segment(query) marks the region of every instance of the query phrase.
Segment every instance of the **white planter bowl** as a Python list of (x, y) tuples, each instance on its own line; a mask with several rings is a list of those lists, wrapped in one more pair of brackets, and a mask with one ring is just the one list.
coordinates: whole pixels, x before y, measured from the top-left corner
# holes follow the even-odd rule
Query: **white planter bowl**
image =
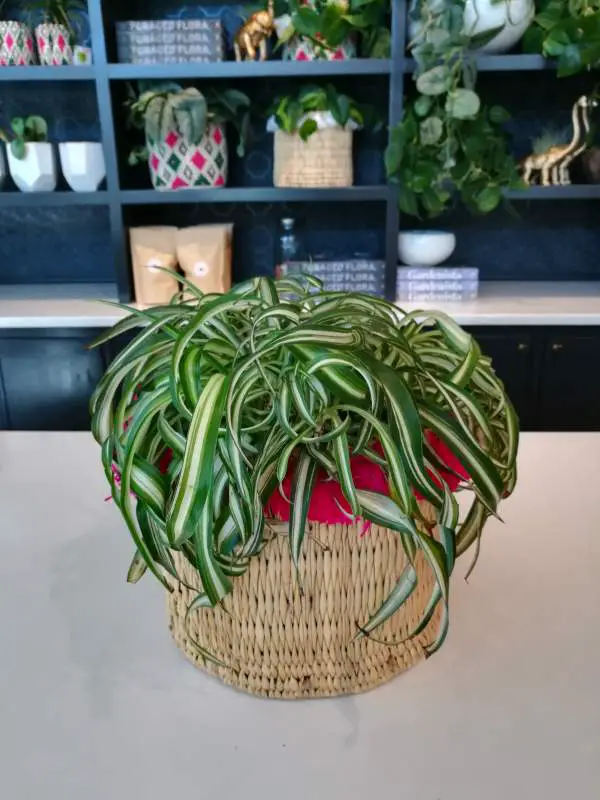
[(53, 146), (49, 143), (27, 143), (25, 157), (21, 160), (14, 157), (9, 146), (7, 150), (10, 174), (17, 187), (24, 192), (37, 192), (52, 191), (56, 189), (57, 175), (56, 160)]
[(534, 0), (504, 0), (500, 2), (491, 0), (466, 0), (464, 12), (464, 31), (471, 36), (503, 26), (502, 30), (489, 42), (478, 49), (483, 52), (494, 53), (504, 53), (513, 48), (522, 37), (529, 26), (535, 14), (535, 5)]
[[(522, 37), (529, 26), (535, 13), (535, 0), (466, 0), (464, 10), (464, 32), (471, 36), (503, 26), (502, 30), (489, 42), (477, 49), (482, 52), (493, 53), (504, 53), (513, 48)], [(409, 19), (408, 23), (409, 37), (411, 41), (417, 36), (421, 27), (420, 22)], [(414, 9), (416, 0), (412, 0), (410, 7)]]
[(399, 257), (403, 263), (409, 266), (435, 266), (449, 258), (456, 246), (456, 237), (454, 233), (441, 231), (402, 231), (398, 237)]
[(95, 142), (68, 142), (59, 144), (59, 149), (61, 168), (66, 181), (71, 189), (76, 192), (92, 192), (96, 191), (106, 175), (106, 169), (102, 145)]

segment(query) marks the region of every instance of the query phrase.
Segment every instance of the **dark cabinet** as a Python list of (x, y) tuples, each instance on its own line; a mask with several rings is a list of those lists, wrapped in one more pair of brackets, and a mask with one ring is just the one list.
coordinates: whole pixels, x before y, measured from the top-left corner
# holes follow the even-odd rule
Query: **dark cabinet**
[(543, 365), (540, 390), (540, 427), (545, 430), (600, 430), (600, 335), (588, 335), (583, 328), (580, 333), (552, 333), (546, 340), (543, 355)]
[(498, 328), (493, 331), (472, 330), (484, 354), (490, 357), (497, 375), (502, 380), (519, 416), (521, 427), (530, 430), (536, 428), (536, 406), (538, 390), (538, 341), (531, 331), (511, 332)]
[[(554, 328), (489, 326), (470, 328), (486, 355), (490, 356), (498, 376), (502, 379), (519, 415), (522, 430), (585, 431), (600, 431), (600, 327)], [(107, 364), (132, 337), (124, 336), (90, 352), (86, 346), (98, 332), (90, 329), (62, 330), (0, 331), (0, 429), (59, 430), (89, 430), (88, 400)]]
[(101, 351), (87, 351), (86, 346), (94, 334), (79, 330), (63, 332), (4, 332), (0, 338), (0, 383), (3, 389), (3, 410), (0, 414), (0, 426), (16, 430), (84, 430), (89, 428), (88, 404), (90, 395), (105, 369)]

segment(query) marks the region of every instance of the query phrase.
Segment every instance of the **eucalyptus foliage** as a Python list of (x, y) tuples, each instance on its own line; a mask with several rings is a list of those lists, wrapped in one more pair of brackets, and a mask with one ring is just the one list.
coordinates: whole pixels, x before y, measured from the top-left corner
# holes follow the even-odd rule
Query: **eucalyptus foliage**
[(518, 172), (518, 165), (509, 148), (508, 138), (503, 126), (510, 116), (501, 106), (485, 107), (476, 91), (477, 67), (473, 49), (497, 35), (498, 28), (470, 38), (464, 31), (464, 0), (419, 0), (412, 5), (411, 16), (418, 24), (417, 32), (408, 47), (416, 63), (415, 76), (418, 98), (407, 102), (402, 121), (392, 132), (386, 155), (386, 168), (390, 181), (401, 184), (400, 207), (407, 214), (435, 216), (446, 210), (456, 195), (471, 210), (477, 213), (489, 213), (501, 203), (503, 189), (524, 188)]
[[(169, 589), (180, 579), (172, 554), (177, 550), (199, 571), (203, 588), (191, 608), (208, 608), (224, 602), (235, 580), (273, 538), (264, 506), (291, 467), (293, 471), (289, 541), (292, 560), (299, 574), (309, 503), (318, 466), (340, 483), (351, 516), (385, 526), (399, 534), (408, 563), (389, 597), (370, 619), (357, 620), (358, 636), (369, 635), (405, 603), (418, 583), (414, 557), (421, 550), (435, 576), (435, 586), (423, 618), (410, 636), (424, 629), (440, 602), (444, 620), (431, 652), (441, 645), (447, 631), (449, 580), (456, 558), (478, 539), (484, 522), (514, 485), (518, 422), (502, 385), (474, 339), (444, 314), (436, 312), (405, 313), (385, 301), (357, 293), (323, 292), (312, 277), (274, 281), (261, 277), (242, 284), (223, 295), (212, 294), (132, 313), (96, 341), (97, 345), (139, 328), (137, 334), (112, 362), (91, 399), (92, 433), (101, 447), (105, 474), (137, 549), (128, 576), (134, 582), (148, 569)], [(438, 472), (454, 472), (431, 447), (424, 431), (431, 431), (450, 448), (471, 478), (462, 487), (471, 494), (471, 506), (460, 522), (457, 501)], [(389, 496), (355, 488), (350, 457), (360, 453), (384, 469), (390, 488)], [(423, 527), (415, 491), (434, 504), (438, 525)], [(157, 468), (168, 450), (173, 454), (166, 475)]]

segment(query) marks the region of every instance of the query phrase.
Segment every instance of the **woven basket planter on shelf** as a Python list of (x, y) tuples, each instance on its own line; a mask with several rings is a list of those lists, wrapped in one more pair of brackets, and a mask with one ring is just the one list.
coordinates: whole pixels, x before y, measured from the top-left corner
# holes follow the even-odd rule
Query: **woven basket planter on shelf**
[(282, 131), (276, 131), (274, 135), (274, 185), (280, 187), (340, 187), (353, 186), (352, 140), (353, 132), (335, 128), (316, 131), (304, 142), (298, 134), (288, 134)]
[(32, 33), (30, 28), (25, 24), (15, 21), (7, 21), (5, 22), (0, 22), (0, 66), (20, 66), (35, 64), (35, 52)]
[[(385, 682), (424, 659), (426, 646), (435, 640), (441, 615), (441, 603), (423, 633), (404, 644), (390, 647), (380, 642), (399, 642), (420, 622), (435, 585), (433, 574), (420, 552), (416, 561), (418, 584), (408, 602), (375, 632), (374, 638), (354, 639), (359, 628), (388, 596), (407, 562), (399, 534), (373, 525), (362, 535), (362, 526), (310, 523), (299, 566), (304, 592), (302, 596), (291, 561), (287, 523), (275, 522), (273, 537), (259, 557), (252, 559), (247, 574), (235, 580), (232, 595), (224, 600), (225, 610), (201, 609), (190, 614), (186, 631), (185, 612), (197, 594), (181, 584), (167, 598), (170, 628), (176, 644), (192, 662), (236, 688), (265, 697), (286, 698), (313, 698), (364, 692)], [(173, 553), (179, 571), (189, 585), (199, 586), (199, 575), (179, 553)], [(190, 637), (230, 667), (227, 669), (203, 662)], [(420, 504), (426, 518), (433, 520), (431, 505)]]
[(171, 131), (162, 143), (148, 140), (149, 166), (152, 183), (154, 188), (160, 191), (226, 186), (228, 167), (228, 157), (226, 137), (223, 126), (210, 124), (198, 145), (189, 144), (178, 132)]
[(73, 63), (73, 51), (70, 42), (70, 35), (68, 29), (63, 25), (52, 23), (44, 23), (39, 25), (35, 28), (35, 32), (37, 48), (40, 64), (50, 66), (68, 65)]
[(283, 46), (282, 53), (283, 60), (303, 61), (324, 60), (346, 60), (356, 57), (356, 44), (353, 38), (346, 39), (338, 46), (332, 49), (318, 44), (312, 40), (301, 36), (294, 36)]

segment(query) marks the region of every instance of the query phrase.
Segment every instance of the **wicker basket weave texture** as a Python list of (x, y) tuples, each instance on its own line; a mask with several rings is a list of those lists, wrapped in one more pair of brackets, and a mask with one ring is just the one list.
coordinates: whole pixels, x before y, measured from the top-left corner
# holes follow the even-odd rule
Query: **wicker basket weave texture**
[(274, 135), (274, 185), (280, 187), (338, 187), (353, 186), (352, 140), (353, 132), (335, 128), (315, 131), (304, 143), (298, 134), (288, 134), (282, 131), (276, 131)]
[[(424, 647), (435, 639), (440, 620), (439, 606), (423, 634), (403, 644), (391, 647), (379, 642), (401, 641), (418, 623), (435, 587), (433, 573), (420, 552), (416, 561), (419, 584), (405, 605), (374, 634), (379, 641), (367, 638), (353, 640), (359, 624), (364, 624), (390, 592), (407, 562), (398, 534), (373, 525), (363, 537), (359, 526), (310, 523), (303, 549), (299, 570), (305, 593), (301, 592), (291, 564), (288, 535), (275, 535), (259, 556), (253, 559), (244, 577), (234, 579), (232, 595), (225, 599), (226, 614), (222, 609), (193, 611), (187, 624), (190, 636), (231, 668), (203, 664), (184, 626), (185, 611), (196, 594), (181, 584), (168, 597), (170, 628), (176, 643), (192, 662), (235, 687), (257, 695), (282, 698), (324, 697), (362, 692), (380, 685), (424, 658)], [(197, 571), (177, 552), (177, 566), (185, 581), (194, 587), (200, 583)]]

